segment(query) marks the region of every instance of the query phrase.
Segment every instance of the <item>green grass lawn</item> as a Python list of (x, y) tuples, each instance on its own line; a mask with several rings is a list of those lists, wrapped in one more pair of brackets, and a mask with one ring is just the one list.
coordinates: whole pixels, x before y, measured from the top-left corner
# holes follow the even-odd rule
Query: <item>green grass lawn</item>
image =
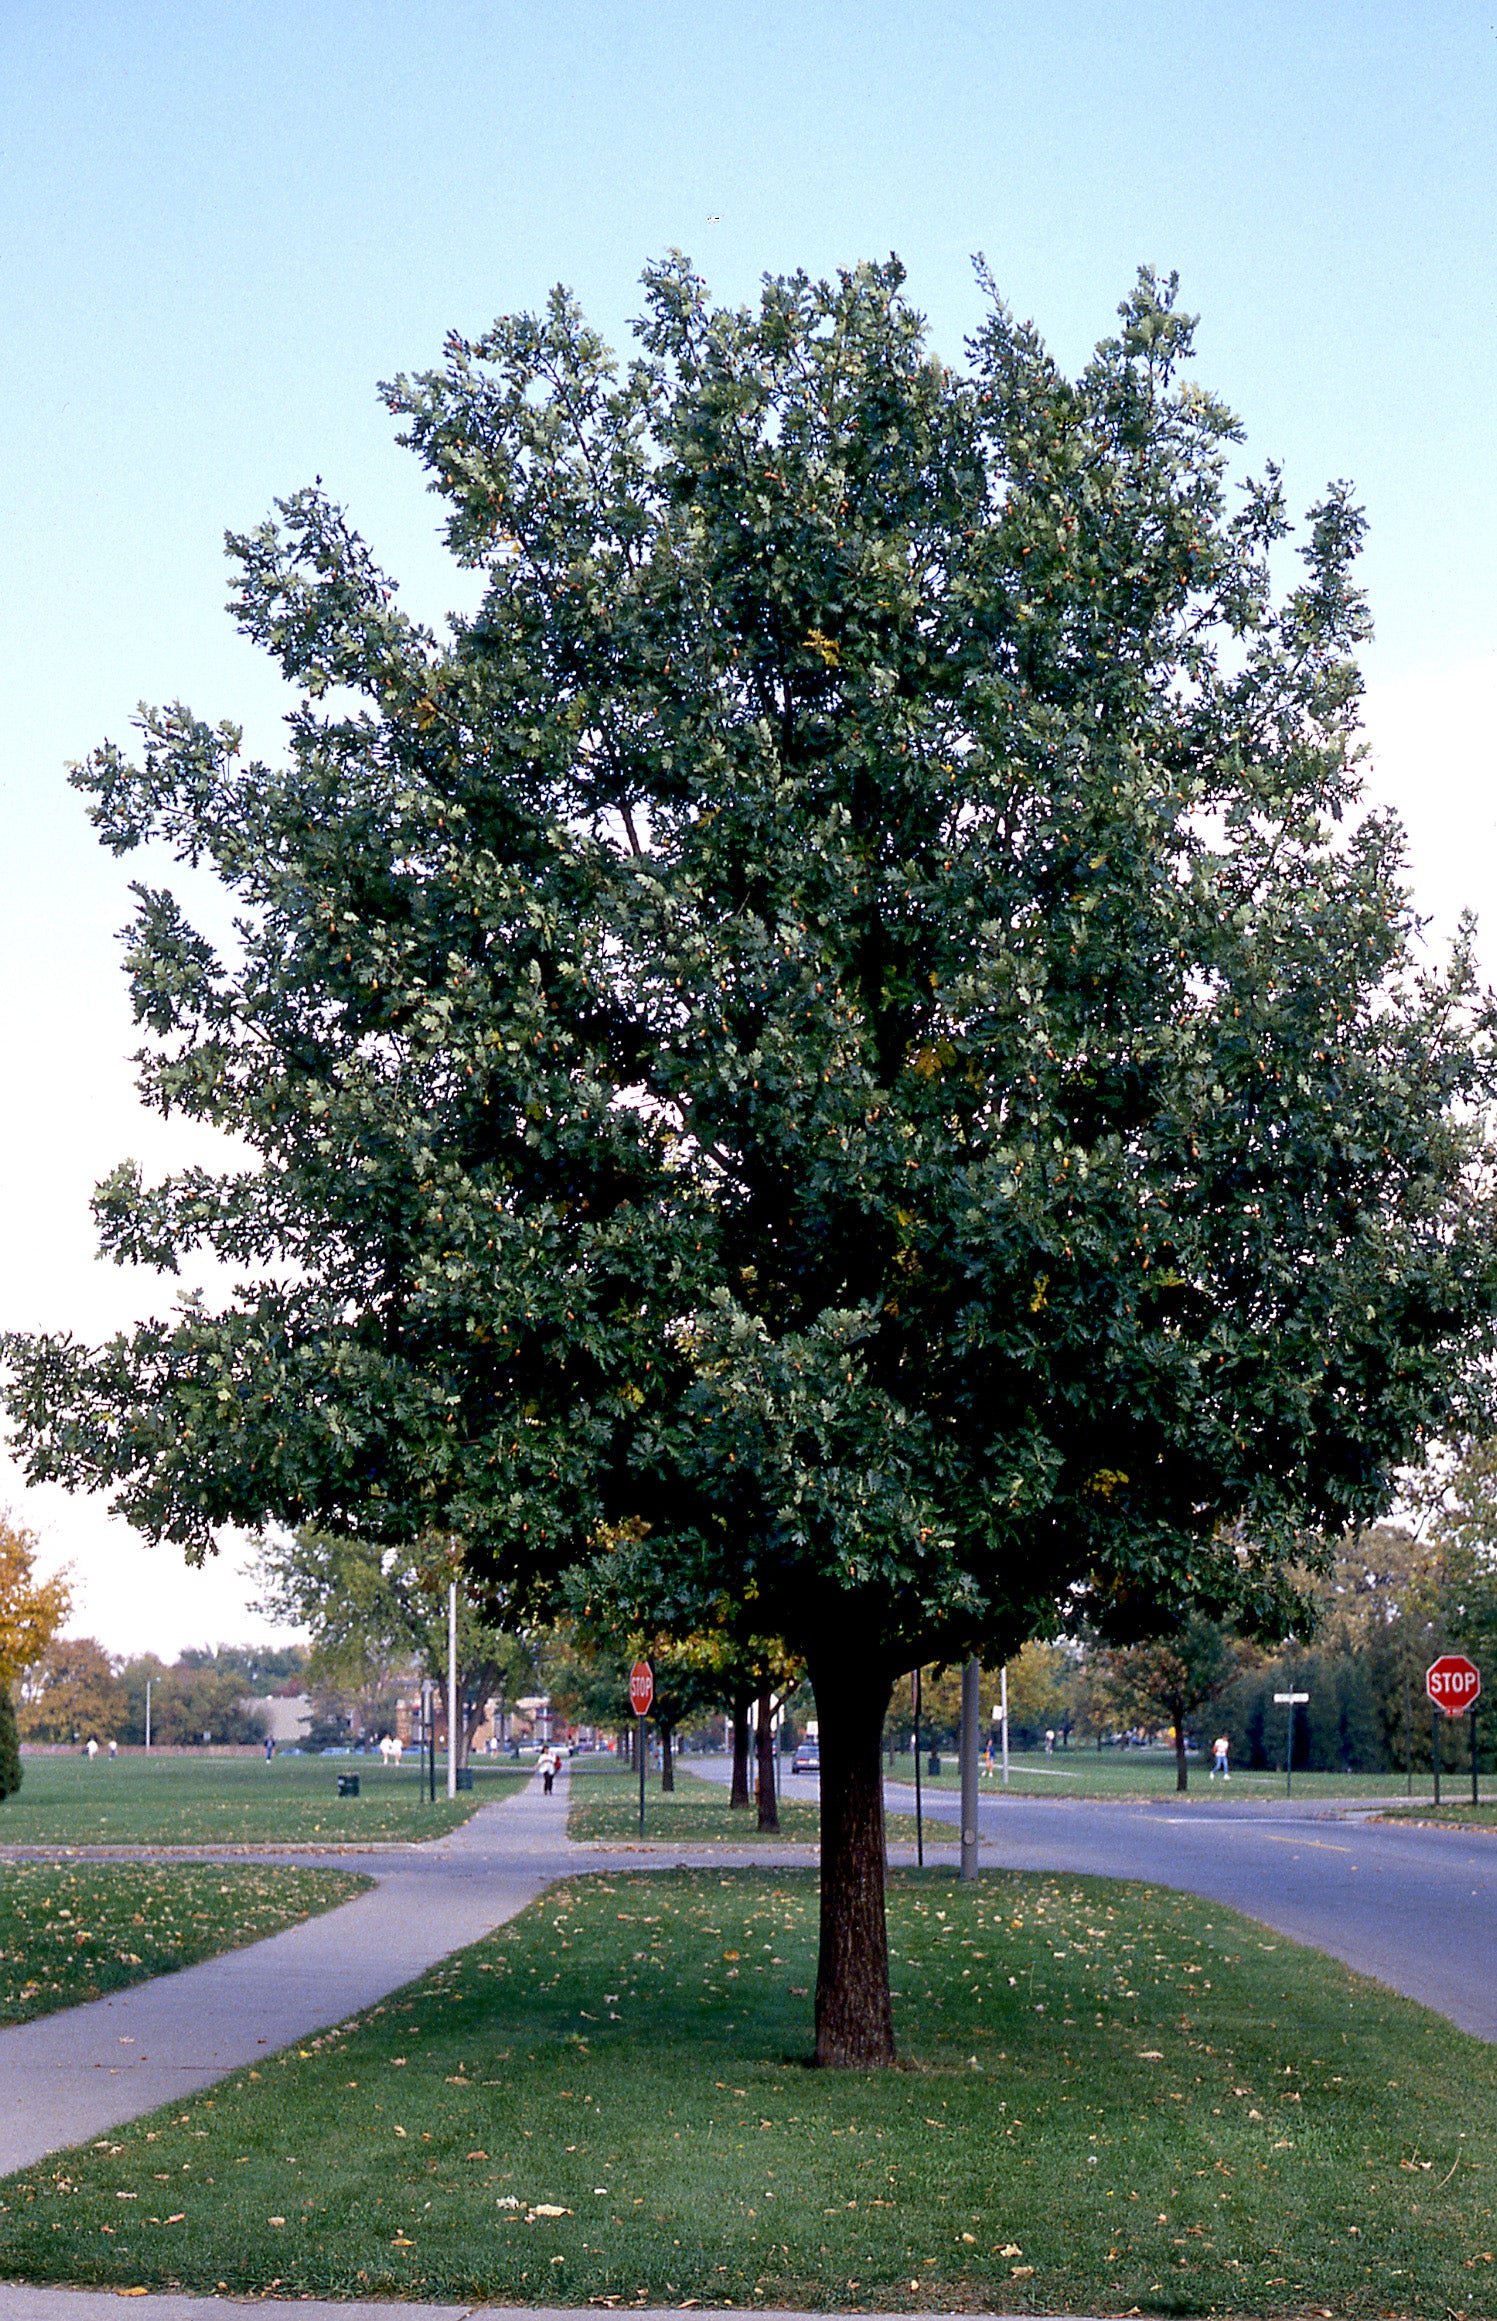
[[(1469, 1789), (1464, 1803), (1450, 1803), (1450, 1789), (1447, 1783), (1444, 1790), (1444, 1801), (1438, 1809), (1427, 1799), (1400, 1814), (1397, 1818), (1411, 1820), (1417, 1823), (1490, 1830), (1497, 1829), (1497, 1801), (1488, 1796), (1484, 1785), (1480, 1803), (1474, 1809), (1469, 1801)], [(1497, 1780), (1491, 1786), (1497, 1790)]]
[[(1144, 1749), (1096, 1751), (1078, 1747), (1046, 1757), (1040, 1752), (1012, 1753), (1009, 1792), (1029, 1796), (1137, 1797), (1175, 1795), (1175, 1758), (1169, 1749)], [(1317, 1773), (1294, 1771), (1292, 1795), (1305, 1798), (1405, 1798), (1406, 1775)], [(1188, 1794), (1227, 1797), (1283, 1796), (1285, 1783), (1282, 1771), (1233, 1771), (1229, 1787), (1210, 1780), (1210, 1757), (1190, 1758)], [(942, 1792), (959, 1792), (960, 1779), (955, 1750), (941, 1750), (941, 1775), (930, 1776), (922, 1759), (922, 1784)], [(913, 1759), (907, 1752), (885, 1761), (887, 1779), (912, 1786), (914, 1777)], [(981, 1772), (980, 1785), (983, 1796), (1002, 1795), (1002, 1781), (995, 1754), (995, 1770)], [(1433, 1796), (1429, 1774), (1415, 1775), (1415, 1798)], [(1449, 1797), (1459, 1776), (1444, 1775), (1445, 1795)]]
[[(759, 1832), (755, 1809), (733, 1811), (727, 1786), (676, 1768), (674, 1791), (662, 1792), (658, 1771), (647, 1776), (645, 1841), (693, 1845), (718, 1842), (729, 1844), (787, 1841), (816, 1844), (820, 1829), (819, 1805), (814, 1800), (785, 1794), (779, 1801), (779, 1833)], [(625, 1841), (639, 1838), (638, 1777), (613, 1759), (573, 1760), (567, 1831), (573, 1840)], [(890, 1843), (915, 1843), (916, 1832), (914, 1816), (890, 1815), (886, 1834)], [(939, 1842), (945, 1833), (937, 1832), (932, 1842)]]
[(1497, 2052), (1421, 2009), (1219, 1907), (1169, 1892), (1097, 1880), (991, 1872), (966, 1889), (948, 1872), (896, 1873), (889, 1900), (903, 2070), (862, 2076), (809, 2070), (817, 1902), (813, 1874), (752, 1870), (601, 1874), (558, 1885), (519, 1919), (337, 2032), (0, 2186), (0, 2277), (110, 2285), (583, 2304), (590, 2300), (1144, 2313), (1490, 2315), (1497, 2306)]
[[(436, 1837), (462, 1822), (480, 1804), (507, 1794), (530, 1777), (528, 1769), (474, 1763), (474, 1790), (450, 1803), (440, 1792), (436, 1804), (426, 1802), (418, 1768), (409, 1760), (399, 1771), (386, 1771), (377, 1758), (200, 1758), (133, 1755), (118, 1757), (24, 1756), (22, 1789), (0, 1803), (0, 1845), (357, 1844)], [(362, 1782), (359, 1798), (337, 1798), (338, 1772), (357, 1772)]]
[(91, 1999), (265, 1937), (350, 1898), (370, 1882), (344, 1873), (288, 1867), (88, 1864), (23, 1863), (0, 1866), (0, 2024), (16, 2023)]

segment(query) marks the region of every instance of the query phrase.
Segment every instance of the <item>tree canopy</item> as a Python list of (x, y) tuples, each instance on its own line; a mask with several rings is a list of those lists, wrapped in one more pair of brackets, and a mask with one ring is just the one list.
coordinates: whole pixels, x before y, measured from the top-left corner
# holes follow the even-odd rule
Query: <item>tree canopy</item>
[(66, 1574), (61, 1572), (39, 1580), (34, 1566), (39, 1543), (34, 1532), (15, 1521), (8, 1511), (0, 1510), (0, 1690), (9, 1690), (27, 1668), (41, 1660), (71, 1610), (71, 1591)]
[(817, 2052), (833, 2063), (893, 2054), (882, 1932), (878, 1736), (894, 1672), (929, 1659), (1006, 1655), (1067, 1617), (1123, 1639), (1196, 1609), (1270, 1630), (1285, 1614), (1303, 1525), (1339, 1532), (1387, 1506), (1399, 1467), (1470, 1401), (1492, 1336), (1491, 1016), (1463, 938), (1447, 973), (1416, 965), (1397, 823), (1360, 807), (1355, 761), (1358, 513), (1341, 485), (1311, 510), (1293, 577), (1277, 474), (1228, 489), (1238, 423), (1189, 373), (1192, 323), (1147, 272), (1078, 380), (993, 298), (960, 368), (935, 358), (896, 263), (767, 280), (756, 306), (724, 310), (677, 257), (648, 271), (635, 359), (621, 367), (563, 292), (385, 390), (444, 505), (453, 554), (485, 576), (481, 609), (440, 639), (412, 623), (343, 514), (312, 489), (232, 546), (238, 620), (300, 691), (283, 764), (246, 763), (238, 730), (175, 707), (145, 715), (138, 758), (107, 745), (76, 776), (108, 847), (159, 841), (218, 871), (239, 908), (236, 947), (216, 951), (168, 890), (141, 886), (129, 953), (147, 1099), (234, 1130), (250, 1164), (149, 1187), (126, 1165), (96, 1201), (107, 1251), (169, 1272), (194, 1247), (230, 1262), (243, 1286), (91, 1351), (64, 1339), (12, 1340), (11, 1409), (34, 1476), (111, 1488), (132, 1522), (201, 1556), (218, 1524), (270, 1519), (397, 1544), (440, 1529), (512, 1608), (542, 1609), (581, 1560), (640, 1627), (697, 1630), (726, 1599), (808, 1661), (821, 1723), (825, 1865)]

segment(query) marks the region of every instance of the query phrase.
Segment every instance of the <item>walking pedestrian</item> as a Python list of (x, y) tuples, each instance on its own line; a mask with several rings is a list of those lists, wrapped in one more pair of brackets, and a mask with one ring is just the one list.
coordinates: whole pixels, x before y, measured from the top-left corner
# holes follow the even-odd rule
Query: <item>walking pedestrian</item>
[(1230, 1780), (1229, 1765), (1229, 1736), (1221, 1735), (1213, 1742), (1213, 1761), (1209, 1779), (1214, 1781), (1219, 1772), (1224, 1780)]

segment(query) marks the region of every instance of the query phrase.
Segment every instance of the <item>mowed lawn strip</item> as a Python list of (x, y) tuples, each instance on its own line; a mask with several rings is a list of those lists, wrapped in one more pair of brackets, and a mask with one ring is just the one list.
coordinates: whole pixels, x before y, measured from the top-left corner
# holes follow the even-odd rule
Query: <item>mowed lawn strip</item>
[(353, 1897), (370, 1881), (338, 1872), (233, 1865), (152, 1867), (126, 1864), (27, 1864), (0, 1865), (0, 2024), (12, 2024), (89, 2000), (271, 1935)]
[(965, 1889), (947, 1872), (895, 1873), (889, 1899), (904, 2069), (862, 2076), (808, 2069), (818, 1893), (813, 1873), (766, 1868), (580, 1876), (370, 2013), (184, 2104), (0, 2185), (0, 2277), (130, 2286), (583, 2304), (590, 2300), (1097, 2312), (1490, 2314), (1497, 2305), (1497, 2055), (1419, 2007), (1221, 1908), (1166, 1891), (1096, 1880), (992, 1872)]
[[(409, 1757), (399, 1770), (387, 1770), (376, 1759), (170, 1757), (135, 1755), (121, 1758), (26, 1755), (20, 1792), (0, 1802), (0, 1845), (40, 1845), (365, 1844), (429, 1839), (460, 1825), (481, 1804), (508, 1795), (531, 1778), (529, 1768), (474, 1763), (474, 1789), (450, 1803), (441, 1793), (444, 1771), (438, 1766), (439, 1799), (427, 1802), (419, 1768)], [(355, 1772), (361, 1780), (359, 1797), (338, 1798), (338, 1774)]]
[[(1174, 1751), (1151, 1748), (1101, 1752), (1077, 1747), (1048, 1756), (1041, 1751), (1012, 1753), (1009, 1788), (1005, 1793), (997, 1751), (991, 1772), (984, 1756), (980, 1763), (980, 1791), (984, 1800), (1016, 1794), (1025, 1797), (1129, 1798), (1177, 1795)], [(1404, 1773), (1358, 1774), (1296, 1771), (1293, 1776), (1293, 1798), (1324, 1800), (1403, 1799), (1406, 1779)], [(1221, 1800), (1284, 1796), (1284, 1769), (1233, 1769), (1228, 1784), (1210, 1779), (1210, 1753), (1190, 1757), (1188, 1798), (1211, 1797)], [(940, 1750), (941, 1773), (932, 1776), (923, 1758), (921, 1778), (924, 1788), (942, 1794), (960, 1794), (960, 1774), (955, 1750)], [(885, 1758), (885, 1779), (906, 1788), (914, 1786), (914, 1759), (906, 1752)], [(1429, 1798), (1432, 1780), (1426, 1771), (1415, 1776), (1416, 1794)], [(1459, 1777), (1448, 1772), (1444, 1776), (1446, 1798), (1454, 1795)], [(1464, 1775), (1465, 1793), (1469, 1796), (1469, 1770)]]
[[(662, 1791), (658, 1771), (647, 1777), (645, 1841), (686, 1845), (794, 1842), (814, 1845), (820, 1837), (820, 1816), (813, 1786), (811, 1797), (796, 1797), (788, 1791), (779, 1798), (779, 1832), (760, 1832), (755, 1807), (733, 1810), (727, 1785), (676, 1769), (674, 1791)], [(573, 1760), (567, 1832), (573, 1840), (603, 1842), (639, 1839), (638, 1777), (612, 1760), (580, 1769)], [(914, 1816), (892, 1813), (885, 1824), (888, 1843), (913, 1844), (917, 1836)], [(951, 1842), (945, 1830), (937, 1827), (926, 1832), (931, 1843)]]

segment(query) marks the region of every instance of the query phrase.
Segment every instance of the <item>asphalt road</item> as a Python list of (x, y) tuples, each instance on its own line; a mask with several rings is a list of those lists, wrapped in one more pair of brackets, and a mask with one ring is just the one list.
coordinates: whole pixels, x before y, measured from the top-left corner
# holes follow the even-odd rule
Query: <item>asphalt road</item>
[[(1234, 1908), (1297, 1940), (1315, 1946), (1438, 2011), (1477, 2036), (1497, 2041), (1497, 1835), (1376, 1820), (1381, 1802), (1226, 1800), (1210, 1796), (1145, 1802), (1021, 1797), (985, 1797), (980, 1808), (981, 1862), (987, 1866), (1135, 1879), (1186, 1890)], [(923, 1807), (928, 1822), (959, 1823), (959, 1800), (952, 1792), (925, 1792)], [(914, 1788), (889, 1784), (890, 1810), (913, 1812)], [(720, 1781), (729, 1778), (725, 1759), (700, 1759), (689, 1770)], [(815, 1780), (785, 1775), (785, 1797), (814, 1797)]]

